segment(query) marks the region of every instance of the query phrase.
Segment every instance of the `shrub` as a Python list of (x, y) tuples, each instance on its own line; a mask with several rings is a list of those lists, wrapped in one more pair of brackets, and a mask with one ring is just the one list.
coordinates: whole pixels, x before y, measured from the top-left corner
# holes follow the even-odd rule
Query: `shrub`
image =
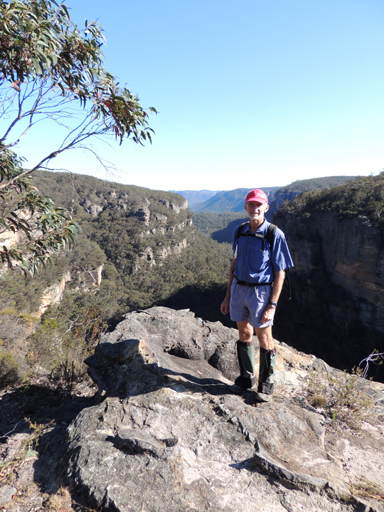
[(12, 385), (16, 384), (20, 380), (19, 367), (18, 363), (12, 354), (4, 352), (0, 352), (0, 390)]
[(366, 381), (362, 378), (363, 371), (359, 368), (353, 370), (352, 374), (327, 367), (313, 370), (308, 379), (307, 386), (307, 398), (313, 407), (324, 410), (326, 415), (331, 418), (334, 422), (342, 422), (353, 428), (357, 428), (363, 416), (369, 409), (372, 405), (372, 400), (369, 395), (368, 388), (364, 385)]

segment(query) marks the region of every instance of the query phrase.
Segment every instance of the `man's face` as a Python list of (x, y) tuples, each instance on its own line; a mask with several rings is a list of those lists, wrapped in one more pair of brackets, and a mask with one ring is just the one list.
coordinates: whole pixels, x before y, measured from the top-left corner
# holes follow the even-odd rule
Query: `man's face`
[(252, 202), (245, 203), (245, 209), (248, 213), (249, 219), (254, 220), (263, 220), (264, 218), (264, 214), (268, 211), (269, 207), (269, 205), (268, 204), (251, 201)]

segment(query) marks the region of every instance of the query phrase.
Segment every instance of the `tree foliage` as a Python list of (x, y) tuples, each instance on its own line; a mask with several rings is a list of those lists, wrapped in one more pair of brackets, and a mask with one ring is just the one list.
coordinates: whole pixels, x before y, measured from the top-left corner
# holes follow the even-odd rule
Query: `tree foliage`
[[(8, 242), (10, 233), (14, 233), (16, 245), (4, 244), (0, 249), (0, 257), (3, 263), (7, 263), (10, 269), (13, 265), (13, 261), (17, 262), (19, 268), (34, 274), (39, 266), (44, 264), (53, 252), (58, 252), (65, 244), (73, 244), (79, 230), (77, 222), (68, 216), (63, 208), (53, 208), (53, 202), (49, 197), (39, 194), (37, 189), (31, 183), (30, 176), (25, 176), (16, 183), (12, 183), (0, 191), (0, 236), (6, 236)], [(0, 166), (0, 183), (10, 177), (5, 166)], [(15, 193), (20, 196), (17, 202), (14, 197)]]
[(384, 221), (384, 172), (376, 176), (362, 177), (347, 182), (343, 185), (338, 186), (328, 189), (315, 190), (302, 193), (293, 199), (293, 201), (284, 203), (277, 214), (276, 218), (283, 216), (287, 213), (294, 214), (304, 214), (309, 215), (318, 212), (327, 212), (337, 215), (341, 218), (353, 218), (358, 216), (362, 216), (366, 217), (378, 227), (382, 228)]
[(297, 194), (318, 189), (330, 188), (337, 186), (342, 185), (348, 181), (356, 179), (356, 176), (328, 176), (330, 177), (314, 178), (308, 179), (295, 181), (290, 184), (280, 188), (276, 193), (280, 195), (283, 194), (287, 195), (291, 193)]
[[(71, 20), (66, 5), (52, 0), (8, 0), (0, 3), (0, 199), (3, 211), (0, 221), (0, 236), (9, 233), (24, 233), (28, 243), (23, 250), (11, 250), (8, 244), (3, 243), (0, 249), (0, 258), (10, 266), (15, 259), (24, 270), (35, 271), (38, 265), (44, 263), (53, 251), (57, 251), (67, 243), (72, 243), (78, 230), (76, 223), (61, 209), (55, 209), (51, 200), (40, 195), (31, 183), (30, 174), (39, 169), (46, 169), (53, 158), (70, 149), (81, 148), (93, 151), (87, 144), (90, 138), (104, 138), (112, 134), (120, 145), (126, 137), (139, 144), (151, 139), (151, 129), (148, 125), (148, 113), (141, 106), (137, 97), (124, 87), (120, 87), (115, 77), (104, 68), (101, 48), (104, 42), (102, 27), (94, 21), (86, 22), (84, 30), (80, 30)], [(57, 147), (48, 149), (42, 143), (38, 159), (28, 169), (24, 167), (25, 160), (18, 153), (18, 144), (42, 121), (53, 124), (63, 135)]]
[(202, 212), (194, 214), (193, 219), (194, 224), (199, 231), (217, 241), (220, 243), (228, 243), (232, 244), (233, 234), (235, 227), (249, 219), (243, 212), (236, 213), (234, 212), (221, 213), (205, 212)]

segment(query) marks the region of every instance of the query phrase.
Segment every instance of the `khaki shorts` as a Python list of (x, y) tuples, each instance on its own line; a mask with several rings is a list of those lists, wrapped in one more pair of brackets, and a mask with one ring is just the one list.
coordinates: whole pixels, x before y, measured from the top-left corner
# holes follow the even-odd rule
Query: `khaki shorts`
[(236, 278), (234, 278), (231, 288), (230, 311), (231, 320), (236, 322), (243, 321), (248, 321), (250, 325), (256, 328), (262, 328), (274, 325), (273, 324), (273, 319), (263, 324), (260, 321), (263, 313), (270, 299), (272, 289), (271, 285), (250, 287), (238, 284)]

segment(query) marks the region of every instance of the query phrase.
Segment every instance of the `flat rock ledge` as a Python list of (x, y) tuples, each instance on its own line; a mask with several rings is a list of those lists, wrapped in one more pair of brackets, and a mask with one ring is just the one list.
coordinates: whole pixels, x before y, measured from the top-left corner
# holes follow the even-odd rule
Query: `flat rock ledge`
[(220, 324), (203, 321), (187, 310), (179, 311), (158, 307), (128, 314), (112, 333), (103, 336), (93, 356), (87, 360), (90, 374), (99, 387), (100, 403), (82, 411), (68, 427), (63, 462), (67, 480), (79, 501), (106, 511), (131, 512), (200, 511), (233, 512), (356, 511), (384, 511), (382, 496), (359, 498), (351, 489), (363, 480), (383, 489), (384, 485), (384, 393), (384, 385), (368, 383), (375, 402), (370, 418), (356, 431), (333, 427), (329, 419), (308, 404), (305, 398), (305, 379), (313, 369), (325, 363), (278, 342), (276, 392), (271, 403), (255, 404), (252, 392), (243, 393), (232, 383), (238, 372), (235, 350), (236, 331)]

